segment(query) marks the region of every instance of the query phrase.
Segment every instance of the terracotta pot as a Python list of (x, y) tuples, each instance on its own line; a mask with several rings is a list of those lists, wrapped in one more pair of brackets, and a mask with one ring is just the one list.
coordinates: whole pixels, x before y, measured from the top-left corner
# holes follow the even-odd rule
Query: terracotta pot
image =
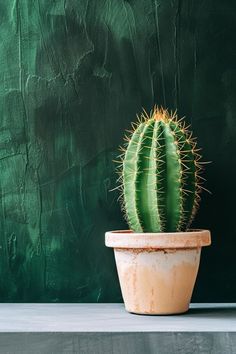
[(134, 233), (130, 231), (117, 231), (107, 232), (105, 240), (106, 246), (114, 248), (115, 257), (121, 288), (126, 310), (133, 313), (142, 314), (172, 314), (183, 313), (188, 310), (199, 266), (201, 247), (210, 245), (211, 241), (210, 232), (207, 230), (191, 230), (187, 232), (167, 233)]

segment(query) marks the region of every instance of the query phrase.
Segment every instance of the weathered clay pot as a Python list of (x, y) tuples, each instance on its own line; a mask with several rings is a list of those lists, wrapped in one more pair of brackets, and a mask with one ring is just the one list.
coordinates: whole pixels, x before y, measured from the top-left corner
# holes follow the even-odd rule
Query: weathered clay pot
[(140, 314), (160, 314), (158, 315), (183, 313), (188, 310), (199, 266), (201, 247), (210, 245), (211, 241), (210, 232), (207, 230), (191, 230), (187, 232), (167, 233), (134, 233), (130, 231), (115, 231), (106, 233), (106, 246), (114, 248), (116, 263), (123, 297), (127, 311)]

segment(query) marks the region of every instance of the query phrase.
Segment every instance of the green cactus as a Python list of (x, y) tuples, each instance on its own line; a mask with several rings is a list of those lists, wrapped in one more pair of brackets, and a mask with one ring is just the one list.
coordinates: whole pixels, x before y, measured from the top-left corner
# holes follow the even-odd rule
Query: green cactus
[(138, 120), (138, 124), (132, 124), (133, 131), (130, 136), (125, 137), (126, 143), (126, 147), (121, 148), (122, 152), (120, 156), (120, 176), (118, 180), (121, 181), (122, 197), (122, 204), (129, 227), (135, 232), (171, 232), (184, 231), (188, 228), (194, 217), (198, 208), (202, 188), (203, 177), (199, 176), (202, 169), (201, 156), (196, 146), (195, 140), (182, 122), (182, 119), (177, 118), (176, 112), (172, 114), (162, 108), (155, 107), (149, 116), (145, 111)]

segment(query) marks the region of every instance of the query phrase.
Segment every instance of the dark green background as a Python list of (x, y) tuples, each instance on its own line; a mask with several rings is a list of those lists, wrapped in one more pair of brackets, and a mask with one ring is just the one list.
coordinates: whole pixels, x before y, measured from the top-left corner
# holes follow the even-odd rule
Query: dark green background
[(205, 176), (208, 180), (206, 187), (212, 191), (212, 196), (204, 193), (200, 211), (193, 226), (212, 229), (213, 247), (203, 250), (201, 267), (193, 299), (200, 302), (235, 301), (236, 289), (235, 263), (236, 231), (236, 195), (235, 191), (236, 173), (236, 2), (227, 0), (160, 1), (140, 0), (127, 1), (119, 0), (0, 0), (0, 167), (1, 171), (0, 186), (1, 201), (0, 208), (0, 301), (25, 302), (47, 301), (52, 302), (115, 302), (121, 299), (112, 251), (104, 247), (104, 231), (127, 227), (122, 218), (116, 192), (108, 192), (115, 187), (114, 159), (124, 131), (142, 107), (150, 110), (155, 103), (175, 109), (190, 122), (203, 150), (205, 160), (214, 161), (207, 168)]

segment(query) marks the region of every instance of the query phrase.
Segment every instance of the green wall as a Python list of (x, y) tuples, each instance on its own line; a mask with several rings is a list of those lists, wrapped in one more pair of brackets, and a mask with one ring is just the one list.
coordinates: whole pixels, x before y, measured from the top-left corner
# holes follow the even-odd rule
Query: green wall
[(235, 222), (236, 132), (236, 1), (195, 0), (190, 1), (148, 0), (0, 0), (0, 167), (1, 171), (0, 186), (0, 301), (23, 302), (47, 301), (52, 302), (115, 302), (121, 300), (112, 251), (104, 247), (104, 231), (126, 227), (117, 202), (117, 193), (108, 191), (115, 187), (114, 159), (124, 131), (143, 106), (148, 110), (156, 103), (178, 110), (180, 116), (186, 115), (186, 121), (191, 123), (195, 134), (204, 150), (204, 159), (214, 161), (206, 170), (207, 185), (214, 195), (204, 194), (201, 208), (193, 226), (212, 229), (213, 246), (204, 250), (194, 301), (234, 301), (236, 289), (235, 262), (236, 230)]

